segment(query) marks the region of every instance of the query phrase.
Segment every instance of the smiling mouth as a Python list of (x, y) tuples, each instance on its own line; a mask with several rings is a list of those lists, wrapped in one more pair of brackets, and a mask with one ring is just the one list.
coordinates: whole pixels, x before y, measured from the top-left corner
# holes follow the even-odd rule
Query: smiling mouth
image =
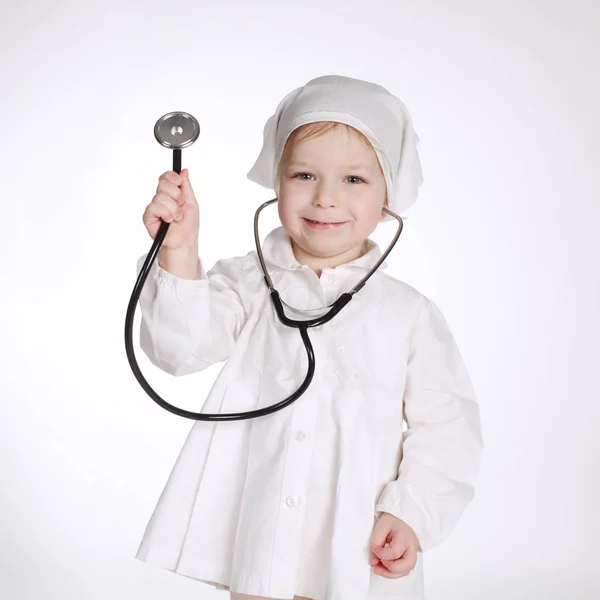
[(345, 223), (343, 222), (325, 222), (317, 221), (306, 218), (303, 218), (307, 221), (311, 223), (317, 224), (328, 225), (337, 225)]

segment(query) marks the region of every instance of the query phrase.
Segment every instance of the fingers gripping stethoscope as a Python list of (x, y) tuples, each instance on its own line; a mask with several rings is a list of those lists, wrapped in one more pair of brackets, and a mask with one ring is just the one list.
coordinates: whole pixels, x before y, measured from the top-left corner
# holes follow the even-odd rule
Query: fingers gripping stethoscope
[[(315, 370), (315, 359), (314, 352), (307, 330), (327, 323), (345, 307), (379, 267), (394, 247), (403, 229), (403, 219), (385, 207), (385, 212), (398, 220), (399, 227), (390, 245), (370, 271), (348, 292), (344, 293), (332, 304), (327, 307), (302, 311), (291, 306), (284, 302), (275, 288), (267, 271), (259, 238), (258, 226), (259, 214), (266, 207), (279, 199), (275, 198), (259, 206), (254, 216), (254, 234), (257, 253), (267, 287), (278, 318), (284, 325), (298, 329), (305, 347), (308, 359), (308, 370), (303, 382), (297, 390), (287, 398), (273, 405), (251, 411), (232, 413), (198, 413), (179, 408), (167, 402), (155, 392), (144, 377), (137, 363), (133, 347), (133, 324), (135, 312), (142, 289), (167, 233), (170, 223), (162, 221), (151, 248), (143, 264), (132, 292), (127, 311), (125, 325), (125, 344), (128, 361), (135, 376), (143, 389), (162, 408), (177, 415), (190, 419), (202, 421), (232, 421), (249, 419), (269, 415), (290, 405), (298, 399), (308, 388), (313, 378)], [(181, 170), (181, 150), (190, 146), (198, 139), (200, 128), (198, 121), (190, 114), (183, 112), (171, 112), (161, 117), (157, 122), (154, 129), (155, 138), (162, 146), (173, 149), (173, 171), (179, 174)], [(283, 305), (300, 314), (328, 309), (326, 314), (306, 320), (297, 320), (286, 317)]]

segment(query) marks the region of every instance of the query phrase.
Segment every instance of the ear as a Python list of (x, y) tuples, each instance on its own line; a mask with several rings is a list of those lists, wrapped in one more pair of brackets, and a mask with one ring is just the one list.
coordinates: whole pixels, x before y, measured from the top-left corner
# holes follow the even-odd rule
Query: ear
[[(381, 214), (381, 219), (385, 218), (387, 215), (382, 209)], [(390, 208), (388, 206), (388, 202), (387, 197), (384, 203), (384, 207), (386, 208)]]

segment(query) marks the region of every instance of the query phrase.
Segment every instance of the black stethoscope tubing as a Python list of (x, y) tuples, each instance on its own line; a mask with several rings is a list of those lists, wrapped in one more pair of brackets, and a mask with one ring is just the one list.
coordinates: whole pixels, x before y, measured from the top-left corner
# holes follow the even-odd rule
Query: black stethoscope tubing
[[(125, 324), (125, 345), (127, 357), (134, 375), (145, 392), (162, 408), (181, 417), (201, 421), (236, 421), (262, 417), (278, 411), (292, 404), (305, 392), (314, 377), (315, 367), (315, 355), (308, 333), (308, 328), (325, 324), (340, 312), (373, 274), (391, 251), (398, 239), (403, 228), (403, 219), (385, 207), (383, 211), (399, 220), (399, 227), (390, 245), (366, 276), (349, 292), (344, 293), (330, 306), (330, 310), (325, 315), (307, 320), (294, 320), (285, 315), (282, 301), (268, 274), (262, 253), (258, 232), (258, 220), (260, 212), (267, 206), (279, 199), (275, 198), (261, 205), (255, 213), (254, 230), (257, 252), (266, 284), (270, 292), (271, 299), (280, 322), (289, 327), (298, 328), (307, 353), (308, 361), (307, 373), (300, 387), (287, 398), (275, 404), (251, 411), (228, 413), (209, 413), (193, 412), (174, 406), (163, 399), (150, 385), (143, 375), (136, 360), (133, 345), (133, 323), (136, 309), (143, 287), (168, 230), (170, 223), (162, 222), (148, 254), (141, 269), (133, 289), (127, 310)], [(181, 170), (181, 149), (173, 149), (173, 171), (179, 174)]]

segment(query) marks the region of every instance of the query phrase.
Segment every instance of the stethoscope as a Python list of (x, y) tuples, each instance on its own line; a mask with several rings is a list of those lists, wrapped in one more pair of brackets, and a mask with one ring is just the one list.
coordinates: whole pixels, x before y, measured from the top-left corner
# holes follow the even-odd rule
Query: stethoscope
[[(390, 245), (371, 269), (350, 291), (342, 294), (334, 303), (322, 308), (301, 310), (293, 307), (283, 301), (274, 286), (266, 267), (259, 238), (258, 225), (260, 211), (279, 200), (275, 198), (264, 203), (257, 209), (254, 219), (254, 234), (257, 253), (266, 285), (279, 320), (286, 326), (299, 329), (308, 356), (308, 370), (303, 382), (297, 390), (287, 398), (275, 404), (252, 411), (233, 413), (198, 413), (182, 409), (167, 402), (154, 391), (142, 374), (135, 358), (132, 339), (134, 315), (145, 282), (169, 228), (170, 223), (162, 221), (151, 248), (143, 264), (132, 292), (127, 311), (125, 326), (125, 344), (128, 361), (135, 376), (143, 389), (158, 405), (168, 411), (185, 418), (202, 421), (235, 421), (255, 418), (271, 414), (292, 404), (307, 390), (313, 378), (315, 370), (315, 359), (314, 352), (307, 329), (325, 324), (338, 314), (352, 299), (379, 267), (394, 247), (403, 229), (403, 221), (401, 217), (384, 207), (385, 212), (398, 220), (399, 227)], [(156, 140), (164, 147), (173, 149), (173, 171), (179, 174), (181, 170), (181, 153), (183, 149), (192, 145), (199, 137), (200, 129), (198, 121), (189, 113), (181, 112), (172, 112), (164, 115), (155, 123), (154, 132)], [(326, 314), (305, 320), (294, 320), (285, 315), (283, 305), (298, 314), (311, 313), (329, 309)]]

